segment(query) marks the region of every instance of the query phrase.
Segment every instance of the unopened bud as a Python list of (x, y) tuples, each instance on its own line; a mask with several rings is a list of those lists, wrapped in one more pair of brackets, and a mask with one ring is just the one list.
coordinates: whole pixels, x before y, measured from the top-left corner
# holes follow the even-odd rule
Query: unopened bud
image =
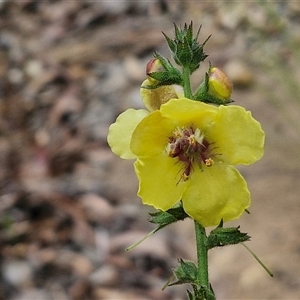
[(153, 89), (144, 88), (143, 86), (147, 86), (151, 85), (151, 81), (150, 79), (146, 79), (142, 84), (142, 86), (140, 90), (141, 96), (144, 103), (144, 104), (149, 111), (159, 110), (161, 105), (167, 102), (171, 99), (177, 98), (179, 97), (177, 96), (182, 94), (182, 88), (178, 86), (173, 85), (161, 86), (157, 88)]
[(148, 75), (154, 72), (159, 72), (163, 70), (162, 64), (161, 63), (159, 59), (155, 58), (149, 61), (146, 67), (146, 71), (147, 77), (150, 81), (152, 81), (156, 82), (157, 81)]
[(209, 70), (209, 76), (208, 85), (209, 89), (208, 92), (213, 96), (220, 99), (229, 100), (231, 96), (232, 92), (232, 84), (230, 80), (225, 73), (218, 68), (212, 66)]

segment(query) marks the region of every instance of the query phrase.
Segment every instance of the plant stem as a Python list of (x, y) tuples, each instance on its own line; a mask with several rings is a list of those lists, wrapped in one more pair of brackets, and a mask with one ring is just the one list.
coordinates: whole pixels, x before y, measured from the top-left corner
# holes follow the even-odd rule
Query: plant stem
[(194, 221), (195, 225), (196, 242), (197, 250), (198, 272), (198, 280), (199, 284), (207, 289), (209, 289), (208, 267), (208, 250), (206, 244), (207, 237), (206, 235), (205, 228), (202, 226), (196, 221)]
[(201, 224), (194, 220), (196, 237), (197, 251), (198, 268), (197, 277), (197, 289), (194, 288), (194, 300), (217, 300), (214, 293), (209, 282), (208, 269), (208, 256), (207, 237), (205, 229)]
[(190, 69), (186, 67), (183, 67), (183, 71), (182, 76), (183, 74), (183, 80), (184, 96), (190, 99), (194, 99), (191, 97), (193, 97), (191, 89), (190, 78)]

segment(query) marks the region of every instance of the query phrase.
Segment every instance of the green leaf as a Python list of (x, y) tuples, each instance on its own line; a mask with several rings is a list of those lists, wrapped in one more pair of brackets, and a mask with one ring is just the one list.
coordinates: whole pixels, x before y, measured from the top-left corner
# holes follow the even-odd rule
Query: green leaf
[(151, 89), (155, 89), (161, 86), (172, 85), (174, 84), (179, 85), (183, 85), (183, 79), (182, 75), (179, 70), (172, 65), (171, 62), (158, 53), (154, 52), (153, 56), (160, 61), (161, 65), (164, 70), (162, 71), (147, 73), (148, 76), (156, 80), (157, 82), (156, 84), (146, 85), (148, 86), (143, 86), (143, 88)]
[(210, 284), (210, 287), (206, 287), (202, 286), (198, 287), (199, 286), (193, 286), (194, 292), (194, 294), (193, 295), (190, 291), (189, 294), (188, 294), (190, 298), (188, 299), (197, 300), (216, 300), (216, 298), (213, 290)]
[(175, 23), (173, 23), (174, 27), (175, 35), (175, 40), (176, 40), (180, 39), (181, 35), (181, 32), (178, 27)]
[(155, 51), (153, 54), (154, 58), (158, 59), (162, 65), (165, 70), (171, 70), (175, 69), (177, 70), (171, 63), (168, 59), (165, 58), (157, 52)]
[(186, 36), (187, 40), (192, 40), (193, 38), (193, 25), (192, 20), (191, 22), (188, 28), (187, 29), (187, 24), (185, 24), (185, 26)]
[(239, 227), (240, 226), (236, 227), (223, 228), (223, 222), (221, 221), (220, 225), (216, 228), (210, 232), (210, 234), (207, 239), (207, 248), (210, 249), (216, 247), (221, 247), (223, 246), (237, 244), (250, 240), (250, 236), (246, 233), (244, 233), (240, 232)]
[(175, 38), (173, 39), (169, 38), (164, 32), (163, 34), (165, 38), (172, 53), (174, 59), (177, 64), (181, 66), (189, 69), (191, 74), (197, 69), (198, 69), (201, 62), (205, 60), (207, 56), (204, 52), (203, 47), (210, 37), (210, 35), (202, 44), (198, 42), (198, 39), (201, 28), (200, 26), (194, 39), (193, 36), (193, 23), (191, 22), (189, 26), (185, 23), (184, 28), (179, 28), (174, 22), (174, 28)]
[(159, 229), (158, 230), (170, 224), (183, 220), (188, 217), (188, 216), (183, 209), (182, 205), (179, 205), (166, 211), (159, 211), (151, 213), (150, 214), (151, 217), (149, 221), (152, 223), (159, 225)]
[(209, 288), (202, 286), (201, 287), (195, 298), (195, 299), (212, 300), (216, 300), (215, 294), (214, 293), (211, 288), (211, 287)]
[(183, 41), (178, 42), (177, 44), (177, 48), (174, 59), (175, 59), (178, 65), (183, 66), (190, 66), (191, 62), (193, 58), (193, 53), (191, 47), (191, 46), (188, 41), (187, 38), (184, 38)]
[(169, 284), (168, 286), (171, 286), (176, 285), (189, 283), (194, 285), (195, 283), (196, 285), (197, 277), (197, 268), (195, 264), (193, 262), (189, 261), (184, 261), (181, 259), (179, 259), (179, 264), (173, 271), (177, 279), (178, 280), (174, 282)]
[(176, 45), (174, 41), (167, 36), (163, 31), (162, 34), (163, 34), (165, 38), (172, 53), (175, 53), (176, 49)]
[(182, 77), (180, 73), (179, 74), (176, 72), (172, 73), (168, 72), (161, 71), (163, 72), (156, 72), (148, 73), (147, 75), (154, 79), (158, 80), (157, 84), (154, 84), (150, 86), (143, 86), (147, 88), (153, 89), (157, 88), (161, 86), (177, 84), (178, 85), (182, 85)]

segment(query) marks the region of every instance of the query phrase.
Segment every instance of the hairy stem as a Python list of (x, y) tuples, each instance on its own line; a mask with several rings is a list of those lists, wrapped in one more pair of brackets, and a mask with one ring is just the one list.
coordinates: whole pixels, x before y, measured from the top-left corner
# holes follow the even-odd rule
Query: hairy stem
[(183, 80), (184, 96), (190, 99), (194, 99), (191, 97), (193, 97), (191, 89), (190, 78), (190, 69), (185, 67), (183, 67)]

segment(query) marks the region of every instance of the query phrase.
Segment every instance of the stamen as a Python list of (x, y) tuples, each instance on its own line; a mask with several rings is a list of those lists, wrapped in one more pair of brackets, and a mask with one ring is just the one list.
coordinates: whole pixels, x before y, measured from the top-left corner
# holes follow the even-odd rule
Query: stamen
[(206, 159), (205, 160), (205, 165), (209, 167), (213, 165), (214, 163), (214, 161), (210, 158)]
[(202, 131), (198, 128), (194, 129), (192, 125), (189, 127), (176, 127), (175, 129), (169, 137), (169, 142), (166, 147), (166, 151), (168, 156), (173, 158), (177, 157), (179, 163), (183, 166), (182, 170), (182, 174), (178, 183), (181, 181), (186, 181), (188, 180), (193, 169), (193, 164), (198, 164), (201, 170), (205, 170), (201, 167), (204, 165), (210, 167), (214, 164), (214, 160), (211, 158), (216, 156), (218, 154), (212, 154), (212, 151), (219, 147), (211, 147), (212, 143), (207, 141)]
[(173, 135), (173, 136), (176, 140), (176, 138), (180, 138), (182, 135), (182, 130), (178, 127), (174, 130)]
[(168, 152), (168, 156), (173, 157), (175, 146), (173, 143), (168, 143), (166, 149), (167, 154)]
[(189, 178), (189, 176), (184, 173), (183, 173), (181, 177), (181, 178), (183, 181), (187, 181)]
[(188, 137), (188, 139), (190, 146), (195, 146), (197, 142), (197, 140), (195, 136), (194, 135), (190, 135), (192, 136)]
[(201, 132), (199, 128), (197, 128), (194, 135), (195, 137), (195, 138), (200, 145), (202, 145), (203, 140), (204, 138), (204, 134), (201, 134)]

